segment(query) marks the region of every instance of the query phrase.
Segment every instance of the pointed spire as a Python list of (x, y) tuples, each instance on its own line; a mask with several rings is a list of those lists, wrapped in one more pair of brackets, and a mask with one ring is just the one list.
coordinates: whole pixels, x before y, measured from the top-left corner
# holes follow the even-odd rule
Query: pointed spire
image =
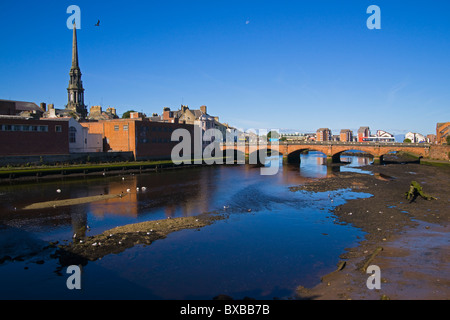
[(73, 39), (72, 58), (72, 68), (76, 68), (77, 69), (79, 68), (78, 59), (78, 54), (77, 41), (76, 24), (74, 21), (73, 28)]

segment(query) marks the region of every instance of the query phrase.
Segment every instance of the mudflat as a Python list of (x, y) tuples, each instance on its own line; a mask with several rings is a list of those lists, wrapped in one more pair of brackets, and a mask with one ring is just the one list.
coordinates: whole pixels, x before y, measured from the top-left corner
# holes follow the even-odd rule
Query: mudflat
[[(352, 224), (366, 232), (365, 237), (356, 248), (348, 248), (341, 256), (340, 264), (332, 274), (324, 275), (320, 284), (313, 288), (297, 287), (297, 299), (334, 300), (376, 300), (380, 299), (403, 300), (450, 300), (450, 239), (449, 234), (450, 199), (449, 195), (450, 185), (450, 167), (436, 167), (417, 164), (390, 164), (388, 165), (370, 166), (360, 169), (372, 171), (373, 175), (348, 172), (338, 172), (333, 177), (312, 182), (291, 190), (307, 190), (315, 192), (346, 188), (371, 194), (371, 198), (351, 200), (341, 206), (335, 208), (334, 213), (340, 222)], [(369, 289), (366, 284), (370, 275), (366, 272), (367, 265), (377, 265), (381, 272), (381, 289)], [(436, 200), (427, 200), (419, 196), (413, 201), (407, 200), (405, 194), (409, 189), (412, 181), (418, 182), (426, 194), (436, 198)]]

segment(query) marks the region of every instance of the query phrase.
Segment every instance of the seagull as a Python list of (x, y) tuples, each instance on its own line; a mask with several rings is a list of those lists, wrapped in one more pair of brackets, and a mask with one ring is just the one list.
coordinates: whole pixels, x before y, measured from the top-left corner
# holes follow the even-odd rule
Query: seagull
[(98, 20), (97, 24), (94, 25), (98, 27), (99, 25), (100, 27), (100, 20)]
[(139, 187), (138, 188), (137, 186), (136, 191), (139, 191)]
[(141, 191), (146, 191), (148, 189), (145, 187), (140, 188), (143, 190)]
[(57, 189), (56, 191), (57, 193), (61, 193), (63, 191), (61, 189)]
[(127, 192), (130, 193), (131, 191), (131, 189), (127, 189)]

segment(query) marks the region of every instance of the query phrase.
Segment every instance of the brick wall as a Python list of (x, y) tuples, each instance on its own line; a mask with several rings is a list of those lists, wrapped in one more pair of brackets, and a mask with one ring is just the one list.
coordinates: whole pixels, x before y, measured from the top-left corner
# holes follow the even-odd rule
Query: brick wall
[(439, 160), (450, 160), (449, 158), (450, 146), (442, 145), (432, 145), (430, 149), (430, 159)]
[[(40, 120), (14, 119), (0, 119), (0, 156), (44, 155), (60, 155), (69, 154), (69, 144), (68, 123), (64, 121)], [(39, 130), (42, 127), (46, 128), (45, 131)]]

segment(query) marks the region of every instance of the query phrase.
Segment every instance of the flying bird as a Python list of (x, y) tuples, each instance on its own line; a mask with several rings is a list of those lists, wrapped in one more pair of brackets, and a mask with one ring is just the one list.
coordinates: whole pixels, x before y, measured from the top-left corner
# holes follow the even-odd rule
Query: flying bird
[(98, 20), (97, 24), (94, 25), (98, 27), (99, 25), (100, 27), (100, 20)]

